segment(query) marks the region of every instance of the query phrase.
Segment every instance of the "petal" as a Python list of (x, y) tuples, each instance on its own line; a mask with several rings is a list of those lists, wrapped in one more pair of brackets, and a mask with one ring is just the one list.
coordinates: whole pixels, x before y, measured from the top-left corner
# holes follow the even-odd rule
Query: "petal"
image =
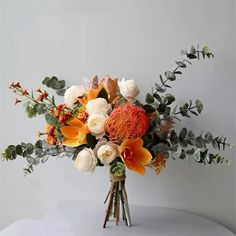
[(79, 131), (79, 132), (77, 137), (80, 142), (84, 144), (84, 143), (88, 142), (86, 140), (86, 134), (90, 133), (89, 132), (89, 130), (87, 126), (88, 125), (84, 125)]
[(128, 147), (128, 145), (130, 141), (131, 140), (127, 139), (123, 141), (120, 146), (120, 153), (122, 153), (125, 149), (127, 145)]
[(138, 137), (139, 138), (137, 138), (130, 140), (130, 141), (128, 145), (130, 147), (132, 147), (130, 148), (134, 151), (138, 149), (143, 146), (143, 140), (142, 139)]
[(81, 145), (85, 143), (81, 143), (78, 139), (66, 139), (61, 143), (64, 145), (70, 147), (76, 147)]
[(128, 169), (130, 169), (142, 175), (146, 174), (145, 173), (145, 169), (144, 166), (140, 163), (133, 160), (129, 160), (125, 162), (126, 165)]
[(79, 120), (79, 119), (75, 117), (75, 118), (72, 119), (66, 122), (69, 126), (72, 126), (81, 127), (85, 124)]
[(87, 100), (91, 100), (97, 98), (98, 93), (99, 93), (98, 89), (97, 89), (92, 88), (88, 90), (87, 99)]
[(143, 146), (143, 140), (141, 138), (137, 138), (135, 139), (128, 139), (124, 140), (120, 146), (120, 153), (121, 153), (126, 149), (124, 148), (129, 147), (131, 148), (134, 153), (135, 151), (136, 150), (141, 149), (139, 148)]
[(142, 164), (142, 165), (146, 165), (147, 164), (151, 161), (152, 157), (151, 153), (145, 148), (142, 147), (135, 151), (133, 155), (135, 157), (133, 157), (135, 160), (136, 161)]
[(71, 139), (77, 139), (79, 132), (80, 128), (75, 126), (65, 126), (60, 129), (60, 130), (64, 137)]

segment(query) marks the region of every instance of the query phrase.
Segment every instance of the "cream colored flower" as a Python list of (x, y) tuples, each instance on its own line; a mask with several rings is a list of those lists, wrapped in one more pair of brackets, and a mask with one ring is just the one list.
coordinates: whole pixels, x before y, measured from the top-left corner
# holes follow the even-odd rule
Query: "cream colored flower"
[(120, 92), (125, 98), (135, 98), (140, 92), (140, 91), (136, 84), (134, 80), (125, 80), (124, 78), (119, 82), (119, 86)]
[(93, 114), (89, 116), (87, 122), (88, 129), (89, 129), (91, 133), (95, 135), (95, 136), (98, 135), (101, 137), (100, 135), (105, 133), (105, 122), (107, 118), (107, 115), (105, 114)]
[(95, 98), (97, 99), (93, 99), (89, 101), (88, 102), (86, 105), (86, 111), (89, 115), (97, 113), (99, 114), (100, 113), (107, 113), (110, 108), (110, 106), (104, 98)]
[(117, 155), (117, 151), (115, 147), (116, 146), (114, 146), (110, 144), (104, 144), (106, 145), (102, 145), (97, 151), (97, 156), (99, 160), (100, 160), (102, 164), (107, 165), (109, 165), (114, 159), (115, 161), (115, 159)]
[(75, 104), (77, 101), (79, 96), (80, 97), (86, 94), (86, 88), (82, 85), (76, 86), (74, 85), (72, 86), (65, 91), (64, 98), (65, 103), (68, 107), (73, 108), (77, 105)]
[(75, 166), (79, 171), (84, 172), (93, 172), (97, 164), (97, 158), (96, 158), (94, 153), (92, 149), (86, 148), (83, 149), (83, 150), (79, 152), (75, 161)]

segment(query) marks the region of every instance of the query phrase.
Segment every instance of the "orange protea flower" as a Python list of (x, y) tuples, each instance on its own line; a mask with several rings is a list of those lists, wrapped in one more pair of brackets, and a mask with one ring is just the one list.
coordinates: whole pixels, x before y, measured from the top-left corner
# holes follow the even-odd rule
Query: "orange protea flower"
[(143, 146), (143, 141), (141, 138), (138, 138), (134, 139), (128, 139), (123, 142), (120, 146), (120, 155), (127, 168), (135, 171), (138, 173), (143, 175), (145, 172), (145, 168), (144, 166), (148, 164), (151, 161), (152, 157), (151, 153), (145, 148)]
[(71, 120), (65, 123), (68, 125), (62, 127), (60, 130), (65, 139), (62, 143), (63, 145), (71, 147), (76, 147), (86, 143), (86, 134), (90, 132), (89, 131), (87, 125), (82, 122), (76, 117)]
[(165, 168), (166, 162), (167, 159), (160, 153), (158, 153), (152, 161), (151, 159), (151, 162), (147, 165), (150, 167), (157, 173), (155, 174), (158, 174)]
[(105, 126), (106, 131), (108, 134), (109, 139), (113, 141), (122, 141), (126, 139), (135, 139), (135, 138), (143, 136), (146, 131), (147, 131), (149, 124), (149, 119), (147, 115), (143, 109), (130, 103), (126, 103), (126, 104), (120, 106), (114, 109), (107, 120)]

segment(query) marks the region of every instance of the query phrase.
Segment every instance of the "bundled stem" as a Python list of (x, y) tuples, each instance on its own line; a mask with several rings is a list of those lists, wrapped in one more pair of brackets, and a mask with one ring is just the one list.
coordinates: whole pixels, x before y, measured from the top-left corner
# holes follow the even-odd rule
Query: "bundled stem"
[(119, 176), (115, 176), (111, 175), (111, 186), (107, 196), (104, 203), (106, 203), (108, 199), (108, 204), (104, 221), (103, 228), (106, 228), (106, 225), (109, 220), (110, 216), (112, 216), (112, 214), (115, 221), (116, 225), (118, 225), (120, 220), (121, 214), (121, 210), (122, 212), (122, 220), (125, 222), (126, 226), (131, 226), (131, 221), (129, 208), (127, 195), (125, 187), (125, 175)]

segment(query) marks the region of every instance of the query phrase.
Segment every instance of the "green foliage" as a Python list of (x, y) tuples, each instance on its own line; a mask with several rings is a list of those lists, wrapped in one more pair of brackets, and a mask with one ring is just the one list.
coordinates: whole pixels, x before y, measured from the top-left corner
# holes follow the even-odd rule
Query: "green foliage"
[(53, 77), (45, 77), (43, 81), (42, 80), (42, 84), (46, 86), (55, 90), (56, 90), (57, 95), (62, 96), (64, 96), (66, 83), (65, 84), (65, 80), (60, 80), (55, 76), (51, 76)]
[(55, 126), (59, 125), (58, 119), (56, 117), (49, 113), (45, 114), (45, 119), (48, 124), (55, 125)]
[(10, 161), (14, 160), (19, 156), (20, 156), (25, 159), (27, 164), (25, 168), (23, 169), (25, 174), (25, 175), (33, 172), (34, 168), (41, 163), (45, 163), (47, 160), (49, 156), (66, 157), (72, 157), (76, 153), (76, 149), (74, 148), (65, 147), (61, 145), (48, 145), (45, 141), (39, 140), (34, 144), (21, 142), (23, 143), (16, 145), (10, 145), (4, 150), (2, 154), (3, 160)]
[(86, 136), (86, 138), (88, 145), (92, 148), (94, 148), (96, 145), (98, 141), (95, 136), (91, 135), (93, 134), (88, 133)]
[(191, 118), (190, 113), (196, 116), (197, 116), (201, 113), (203, 109), (203, 105), (201, 101), (199, 99), (195, 101), (195, 105), (194, 106), (191, 99), (188, 104), (188, 102), (187, 102), (182, 106), (180, 107), (178, 112), (174, 112), (173, 114), (175, 118), (178, 118), (177, 115), (180, 114), (184, 117), (186, 117)]
[(164, 80), (161, 74), (160, 77), (160, 84), (158, 83), (155, 84), (155, 89), (157, 93), (163, 93), (165, 92), (167, 88), (171, 88), (172, 87), (168, 84), (166, 83), (169, 81), (174, 81), (177, 79), (176, 75), (181, 75), (182, 73), (180, 69), (184, 69), (187, 68), (187, 64), (185, 63), (192, 64), (189, 60), (198, 59), (200, 59), (200, 54), (205, 59), (206, 57), (210, 59), (211, 57), (215, 57), (214, 56), (210, 49), (206, 46), (201, 50), (200, 51), (198, 46), (197, 49), (196, 49), (193, 45), (189, 51), (183, 50), (181, 50), (181, 53), (184, 58), (182, 61), (176, 61), (176, 68), (171, 71), (170, 70), (165, 72), (164, 74), (166, 79)]
[(124, 174), (125, 170), (125, 165), (121, 162), (116, 162), (112, 164), (111, 163), (110, 172), (111, 174), (117, 176), (122, 176)]

